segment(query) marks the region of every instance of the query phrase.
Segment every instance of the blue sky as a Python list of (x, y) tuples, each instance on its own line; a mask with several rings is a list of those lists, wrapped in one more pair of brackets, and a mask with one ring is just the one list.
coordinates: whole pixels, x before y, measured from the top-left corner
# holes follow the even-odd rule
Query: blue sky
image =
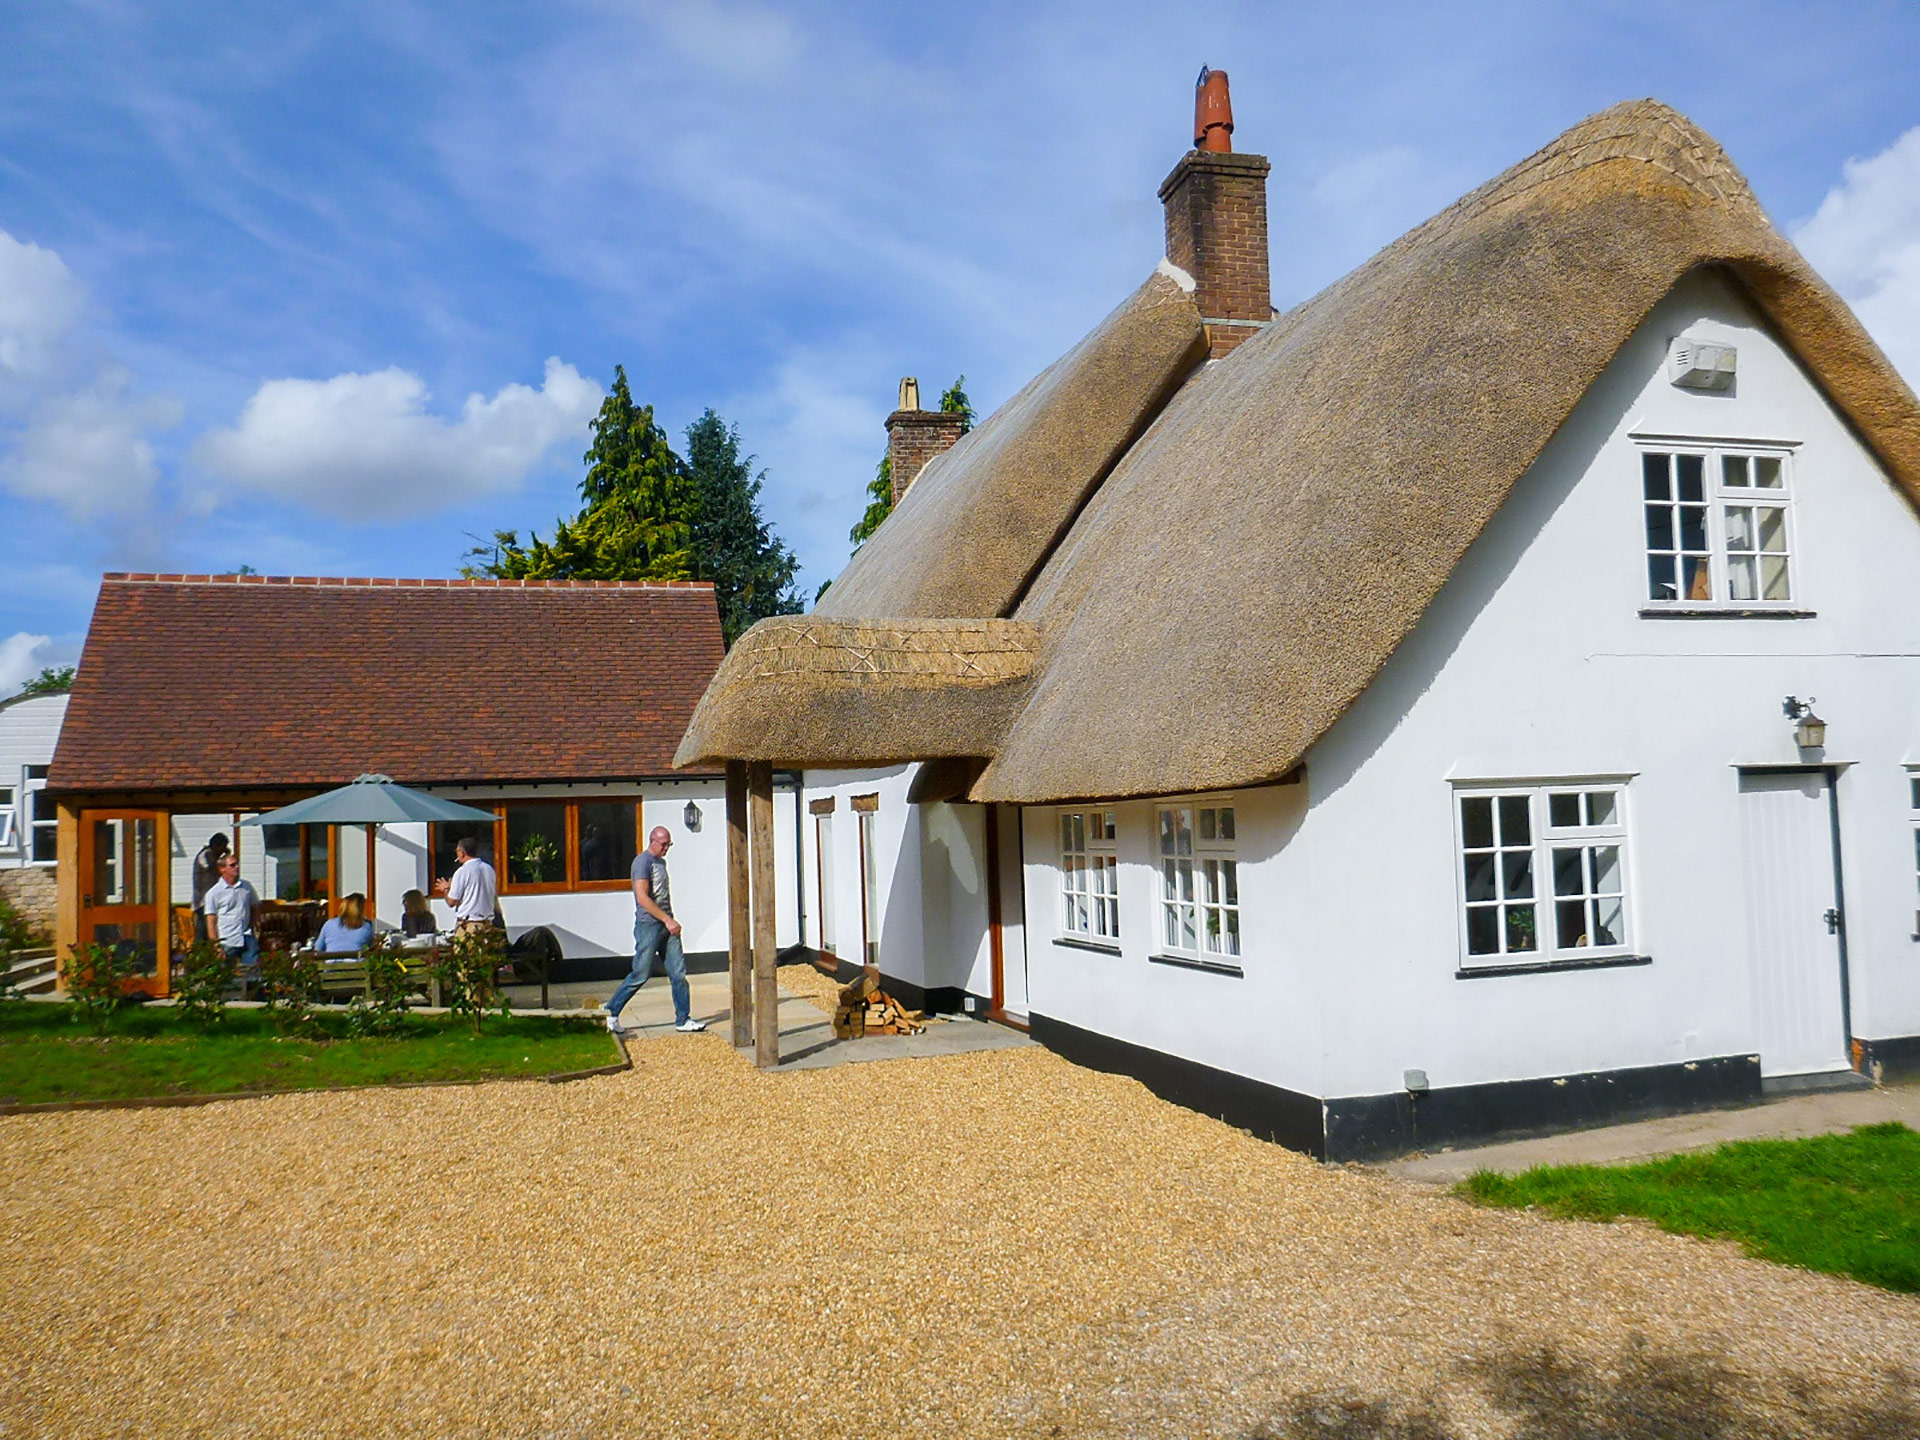
[(617, 362), (675, 437), (709, 404), (734, 423), (767, 472), (766, 509), (805, 563), (808, 592), (842, 565), (901, 374), (936, 390), (962, 373), (984, 414), (1062, 351), (1145, 276), (1161, 254), (1160, 180), (1186, 146), (1194, 74), (1204, 62), (1231, 73), (1239, 148), (1269, 155), (1275, 303), (1308, 297), (1403, 231), (1596, 109), (1648, 94), (1678, 106), (1723, 142), (1774, 217), (1847, 296), (1910, 379), (1920, 374), (1920, 7), (1906, 3), (1659, 5), (972, 4), (248, 4), (200, 4), (41, 3), (0, 8), (0, 673), (0, 696), (41, 665), (77, 656), (100, 571), (117, 568), (424, 575), (453, 574), (471, 531), (542, 528), (573, 509), (587, 422)]

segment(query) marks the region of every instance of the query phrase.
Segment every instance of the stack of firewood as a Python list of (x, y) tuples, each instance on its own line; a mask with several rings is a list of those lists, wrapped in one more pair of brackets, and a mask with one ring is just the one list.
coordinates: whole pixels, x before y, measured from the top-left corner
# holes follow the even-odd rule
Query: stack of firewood
[(917, 1034), (924, 1030), (926, 1018), (922, 1012), (908, 1010), (880, 989), (880, 975), (876, 966), (865, 966), (860, 977), (840, 991), (832, 1020), (834, 1035), (841, 1039), (861, 1038), (868, 1034)]

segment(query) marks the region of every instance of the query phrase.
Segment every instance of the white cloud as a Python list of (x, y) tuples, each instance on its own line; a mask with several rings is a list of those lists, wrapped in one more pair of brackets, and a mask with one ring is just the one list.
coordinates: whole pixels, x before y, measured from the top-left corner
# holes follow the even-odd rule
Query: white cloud
[(491, 398), (470, 394), (456, 420), (428, 412), (429, 391), (421, 377), (395, 367), (369, 374), (347, 373), (325, 380), (282, 379), (265, 382), (247, 402), (233, 428), (208, 432), (194, 445), (193, 458), (215, 476), (284, 500), (348, 518), (394, 518), (445, 509), (471, 498), (516, 487), (561, 441), (580, 440), (603, 395), (599, 386), (556, 358), (548, 359), (541, 388), (507, 384)]
[(87, 293), (57, 253), (0, 232), (0, 487), (23, 498), (55, 502), (76, 520), (92, 520), (109, 515), (130, 523), (148, 509), (158, 471), (148, 435), (178, 423), (179, 407), (170, 401), (137, 395), (126, 370), (85, 342), (81, 332)]
[(78, 324), (85, 298), (84, 291), (56, 252), (24, 242), (0, 230), (0, 378), (17, 382), (38, 379), (53, 367), (56, 351)]
[(0, 640), (0, 698), (10, 695), (52, 662), (50, 652), (52, 642), (50, 636), (30, 634), (22, 631)]
[(1795, 239), (1809, 260), (1851, 302), (1862, 321), (1912, 386), (1920, 389), (1920, 127), (1914, 127), (1876, 156), (1846, 162), (1841, 183), (1830, 190), (1815, 215), (1796, 230)]

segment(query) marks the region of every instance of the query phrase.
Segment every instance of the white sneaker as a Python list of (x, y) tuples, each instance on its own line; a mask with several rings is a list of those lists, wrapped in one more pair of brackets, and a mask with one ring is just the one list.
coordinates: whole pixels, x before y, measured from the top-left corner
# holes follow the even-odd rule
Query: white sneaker
[(619, 1017), (611, 1013), (605, 1013), (605, 1026), (608, 1031), (617, 1036), (625, 1036), (631, 1032), (620, 1023)]
[(693, 1033), (702, 1032), (707, 1029), (707, 1023), (691, 1018), (677, 1024), (674, 1028), (681, 1033)]

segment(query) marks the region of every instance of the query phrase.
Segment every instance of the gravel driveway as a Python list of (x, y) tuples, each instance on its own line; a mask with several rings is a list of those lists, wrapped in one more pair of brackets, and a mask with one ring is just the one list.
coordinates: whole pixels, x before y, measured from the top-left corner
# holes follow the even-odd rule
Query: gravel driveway
[(1920, 1423), (1896, 1367), (1920, 1355), (1920, 1302), (1629, 1225), (1582, 1226), (1470, 1207), (1375, 1173), (1327, 1169), (1035, 1049), (761, 1076), (711, 1034), (636, 1043), (634, 1072), (588, 1082), (291, 1096), (190, 1109), (11, 1117), (0, 1122), (1, 1435), (1369, 1436), (1911, 1435)]

